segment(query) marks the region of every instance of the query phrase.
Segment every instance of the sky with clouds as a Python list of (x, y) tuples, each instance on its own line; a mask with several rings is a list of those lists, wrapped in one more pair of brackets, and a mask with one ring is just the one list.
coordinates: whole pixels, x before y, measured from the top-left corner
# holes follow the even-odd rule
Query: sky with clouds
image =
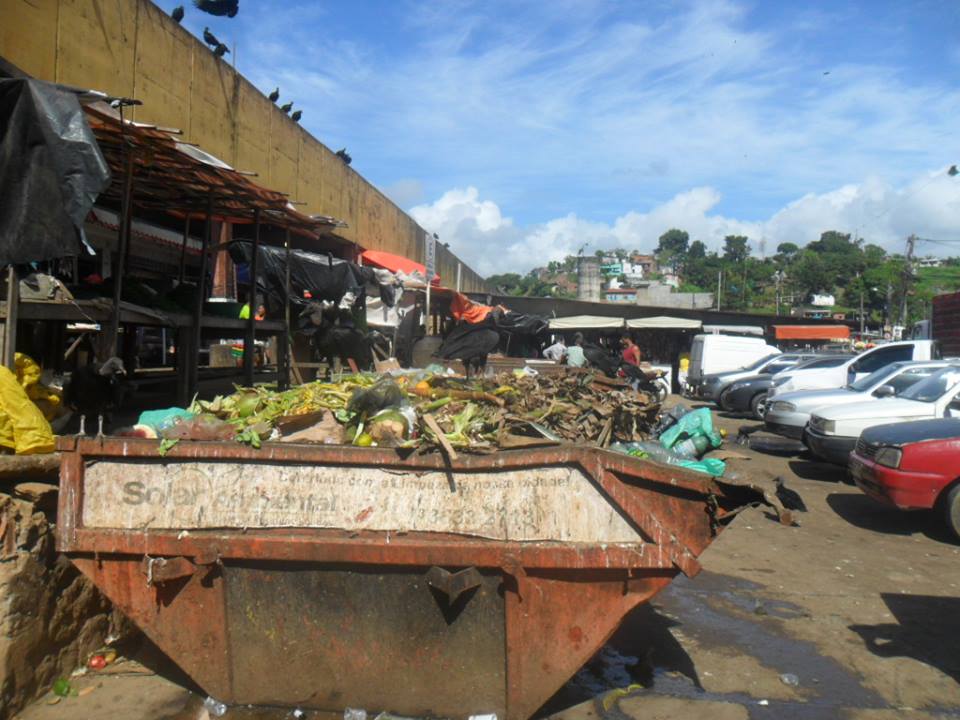
[[(322, 0), (284, 3), (243, 0), (234, 20), (203, 15), (188, 5), (184, 25), (199, 36), (205, 25), (235, 49), (237, 68), (266, 93), (279, 85), (282, 98), (303, 110), (302, 124), (330, 148), (348, 147), (354, 167), (481, 273), (523, 271), (575, 252), (617, 246), (649, 252), (662, 232), (676, 226), (715, 249), (729, 233), (748, 234), (756, 250), (772, 252), (781, 241), (804, 244), (828, 228), (850, 232), (895, 251), (911, 231), (940, 243), (920, 243), (919, 253), (960, 254), (960, 178), (946, 173), (960, 158), (960, 1), (940, 0), (838, 2), (561, 0)], [(159, 0), (167, 10), (179, 3)]]

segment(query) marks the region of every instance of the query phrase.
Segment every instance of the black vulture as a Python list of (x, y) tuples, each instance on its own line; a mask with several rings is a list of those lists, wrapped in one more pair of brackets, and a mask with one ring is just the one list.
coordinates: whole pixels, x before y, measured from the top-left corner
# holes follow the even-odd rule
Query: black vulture
[(225, 54), (231, 52), (226, 45), (222, 43), (219, 43), (214, 50), (214, 54), (218, 57), (223, 57)]
[(302, 116), (302, 112), (301, 110), (297, 110), (292, 113), (291, 118), (293, 121), (298, 122)]
[(193, 3), (196, 8), (211, 15), (233, 17), (238, 13), (239, 0), (193, 0)]
[(272, 102), (275, 103), (280, 97), (279, 89), (278, 87), (268, 95), (268, 99)]
[(347, 153), (346, 148), (342, 148), (335, 153), (345, 164), (349, 166), (352, 161), (352, 157)]
[(185, 14), (184, 7), (181, 5), (173, 9), (171, 16), (174, 21), (179, 24), (182, 20)]
[(291, 101), (281, 106), (280, 108), (284, 113), (289, 114), (293, 106), (293, 102)]
[(436, 355), (445, 359), (458, 359), (462, 361), (465, 367), (467, 376), (481, 373), (486, 365), (488, 355), (496, 349), (500, 341), (500, 335), (496, 330), (480, 325), (464, 324), (454, 328), (438, 348)]
[(220, 46), (220, 42), (217, 37), (210, 32), (208, 27), (204, 27), (203, 38), (205, 43), (212, 47)]
[(783, 478), (778, 476), (774, 480), (776, 487), (775, 494), (786, 509), (798, 511), (806, 512), (807, 508), (799, 493), (786, 487)]
[(596, 345), (585, 343), (583, 346), (584, 356), (591, 365), (599, 369), (609, 377), (615, 377), (619, 366), (619, 362), (614, 357), (611, 353)]
[(98, 436), (103, 434), (103, 421), (106, 412), (119, 406), (122, 399), (121, 376), (126, 374), (122, 360), (117, 357), (112, 357), (100, 365), (92, 364), (77, 368), (72, 374), (64, 389), (64, 405), (80, 414), (80, 435), (85, 434), (85, 416), (98, 416)]

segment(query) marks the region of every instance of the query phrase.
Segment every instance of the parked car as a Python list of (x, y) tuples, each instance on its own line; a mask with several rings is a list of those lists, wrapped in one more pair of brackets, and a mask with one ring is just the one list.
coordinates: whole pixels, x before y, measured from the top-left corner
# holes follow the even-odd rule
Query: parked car
[(736, 370), (709, 374), (704, 376), (701, 383), (694, 393), (695, 397), (713, 401), (720, 405), (719, 399), (722, 394), (731, 384), (742, 379), (756, 375), (772, 375), (785, 369), (793, 367), (800, 362), (813, 358), (813, 354), (782, 353), (768, 356), (753, 363), (748, 367)]
[(705, 375), (744, 368), (761, 359), (781, 353), (779, 349), (766, 343), (762, 338), (758, 338), (713, 334), (700, 334), (693, 338), (690, 355), (690, 363), (685, 394), (691, 394), (700, 384)]
[(768, 393), (775, 384), (777, 379), (785, 374), (799, 371), (805, 368), (813, 369), (834, 367), (848, 362), (848, 356), (837, 355), (831, 356), (815, 357), (811, 359), (773, 375), (756, 375), (733, 383), (721, 396), (721, 407), (729, 412), (748, 413), (757, 419), (762, 420), (766, 411)]
[(822, 407), (836, 407), (900, 394), (909, 387), (950, 363), (944, 361), (902, 362), (889, 365), (841, 389), (811, 390), (802, 390), (777, 395), (776, 399), (768, 402), (764, 420), (767, 430), (790, 438), (801, 439), (805, 428), (813, 412)]
[(912, 340), (885, 344), (870, 349), (858, 355), (848, 357), (846, 362), (839, 365), (797, 368), (779, 375), (768, 395), (771, 400), (784, 393), (800, 390), (813, 389), (833, 389), (840, 388), (895, 362), (910, 361), (921, 361), (939, 359), (939, 350), (934, 340)]
[(860, 435), (867, 427), (894, 422), (907, 423), (921, 420), (948, 417), (960, 417), (960, 363), (951, 363), (894, 397), (888, 397), (879, 402), (871, 401), (855, 403), (834, 408), (820, 408), (812, 414), (804, 435), (804, 441), (813, 454), (827, 461), (843, 465), (847, 464), (849, 453), (853, 450)]
[(931, 420), (873, 426), (862, 433), (849, 460), (849, 469), (856, 485), (869, 496), (880, 502), (904, 510), (937, 508), (941, 511), (948, 527), (960, 539), (960, 418), (942, 418)]

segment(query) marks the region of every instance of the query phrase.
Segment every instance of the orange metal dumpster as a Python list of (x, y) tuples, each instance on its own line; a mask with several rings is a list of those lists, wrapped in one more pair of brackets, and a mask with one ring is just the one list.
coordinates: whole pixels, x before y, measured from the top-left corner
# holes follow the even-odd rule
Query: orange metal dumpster
[(257, 450), (233, 443), (183, 442), (161, 458), (156, 441), (114, 438), (62, 440), (59, 548), (208, 694), (229, 704), (290, 706), (334, 710), (355, 707), (414, 715), (455, 717), (492, 712), (503, 718), (528, 718), (602, 646), (628, 611), (656, 594), (678, 573), (696, 574), (699, 556), (744, 497), (707, 476), (604, 451), (568, 446), (462, 457), (452, 463), (439, 454), (402, 457), (395, 450), (269, 443)]

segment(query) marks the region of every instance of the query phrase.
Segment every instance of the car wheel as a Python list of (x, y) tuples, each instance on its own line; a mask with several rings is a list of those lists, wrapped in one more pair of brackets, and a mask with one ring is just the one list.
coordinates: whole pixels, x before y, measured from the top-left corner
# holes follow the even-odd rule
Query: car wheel
[(719, 408), (725, 411), (730, 411), (729, 399), (729, 395), (730, 391), (728, 389), (723, 391), (722, 391), (717, 401)]
[(759, 420), (763, 420), (766, 408), (767, 393), (759, 393), (751, 399), (750, 405), (751, 411), (754, 417)]
[(954, 534), (958, 538), (960, 538), (960, 483), (956, 483), (945, 495), (943, 503), (944, 518), (948, 527)]

